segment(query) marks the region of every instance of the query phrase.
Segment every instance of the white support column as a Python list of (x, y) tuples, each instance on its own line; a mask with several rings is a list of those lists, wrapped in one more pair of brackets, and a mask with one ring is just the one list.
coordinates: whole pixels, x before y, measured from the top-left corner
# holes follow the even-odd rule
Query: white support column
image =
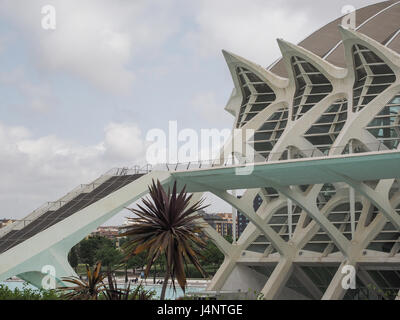
[(203, 220), (206, 226), (204, 229), (205, 234), (210, 238), (225, 256), (230, 255), (230, 254), (232, 250), (232, 245), (227, 241), (213, 228), (206, 222)]
[(346, 176), (336, 172), (334, 170), (330, 170), (342, 178), (345, 182), (356, 190), (356, 191), (364, 196), (373, 203), (392, 224), (400, 231), (400, 216), (392, 206), (388, 198), (381, 195), (382, 194), (371, 188), (362, 182), (356, 181)]
[(351, 186), (349, 189), (349, 197), (350, 213), (351, 231), (352, 239), (354, 239), (356, 226), (355, 225), (355, 192), (353, 188)]
[(225, 256), (225, 260), (224, 261), (212, 279), (210, 283), (207, 288), (207, 291), (217, 291), (221, 290), (229, 276), (230, 276), (236, 265), (237, 260), (233, 257), (229, 257)]
[(322, 298), (322, 300), (339, 300), (343, 299), (344, 295), (345, 295), (347, 290), (343, 288), (342, 283), (342, 281), (345, 275), (342, 272), (343, 267), (347, 265), (351, 265), (355, 267), (357, 267), (355, 265), (349, 262), (349, 260), (345, 260), (339, 267), (332, 280), (330, 284), (324, 294)]
[[(209, 291), (216, 291), (221, 290), (237, 265), (237, 262), (240, 257), (240, 253), (248, 247), (258, 236), (262, 232), (252, 223), (250, 223), (238, 241), (236, 245), (229, 244), (226, 249), (228, 253), (225, 256), (225, 260), (213, 278), (207, 289)], [(256, 213), (265, 221), (268, 221), (271, 214), (280, 208), (284, 204), (283, 200), (276, 200), (274, 202), (267, 204), (263, 204)], [(255, 197), (255, 196), (260, 190), (251, 189), (246, 191), (242, 196), (241, 201), (247, 202)], [(213, 228), (209, 227), (211, 229), (209, 233), (216, 232)], [(225, 238), (223, 242), (226, 242)], [(218, 234), (219, 237), (222, 237)]]
[[(293, 233), (293, 203), (291, 199), (289, 197), (287, 201), (288, 213), (288, 229), (289, 239), (292, 239)], [(289, 147), (287, 149), (288, 159), (289, 161), (292, 157), (291, 152), (291, 148)], [(291, 188), (290, 185), (289, 188)]]
[(264, 180), (266, 184), (272, 187), (287, 197), (291, 199), (309, 214), (320, 226), (331, 238), (342, 253), (346, 256), (348, 255), (348, 250), (350, 242), (327, 218), (328, 217), (324, 216), (316, 206), (315, 201), (312, 201), (303, 195), (293, 191), (288, 187), (279, 185), (279, 184), (269, 180), (262, 178), (264, 177), (257, 176), (257, 178)]
[(288, 229), (289, 239), (292, 239), (293, 235), (293, 203), (291, 199), (288, 199), (287, 204), (288, 202)]
[[(400, 248), (400, 242), (396, 242), (393, 246), (390, 252), (390, 256), (392, 257), (396, 255), (399, 252)], [(399, 236), (398, 241), (400, 241), (400, 237)]]
[[(236, 244), (237, 240), (237, 209), (232, 206), (232, 234), (233, 244)], [(232, 190), (232, 195), (233, 197), (237, 197), (236, 192), (236, 190)]]
[(256, 214), (253, 207), (246, 202), (233, 196), (227, 192), (222, 190), (218, 190), (211, 187), (209, 187), (210, 192), (214, 194), (243, 213), (257, 228), (259, 228), (266, 237), (280, 254), (286, 256), (292, 256), (294, 249), (287, 244), (272, 228), (272, 227), (267, 224), (260, 216)]
[(263, 299), (270, 300), (277, 299), (278, 297), (292, 273), (293, 268), (293, 264), (292, 260), (283, 257), (279, 262), (272, 273), (264, 287), (261, 292), (263, 295)]
[[(232, 208), (232, 234), (233, 244), (236, 244), (237, 240), (236, 233), (237, 224), (236, 226), (237, 219), (237, 215), (236, 214), (237, 210), (233, 205)], [(235, 163), (235, 156), (233, 151), (232, 153), (232, 164), (234, 167)], [(236, 190), (232, 190), (232, 196), (237, 197)]]
[[(355, 231), (355, 194), (354, 190), (350, 185), (349, 190), (349, 197), (350, 213), (351, 231), (352, 239), (354, 239)], [(353, 152), (353, 140), (350, 140), (349, 147), (349, 151), (351, 155)]]
[[(212, 239), (215, 244), (225, 256), (230, 255), (230, 254), (232, 250), (232, 245), (227, 241), (213, 228), (203, 219), (201, 219), (202, 224), (205, 226), (204, 229), (204, 233), (211, 239)], [(203, 193), (194, 193), (192, 197), (190, 204), (194, 204), (196, 202), (200, 200), (203, 195)]]
[(300, 266), (295, 266), (294, 269), (294, 273), (296, 277), (305, 287), (311, 295), (312, 295), (314, 299), (319, 300), (323, 297), (323, 293), (314, 283), (303, 270)]

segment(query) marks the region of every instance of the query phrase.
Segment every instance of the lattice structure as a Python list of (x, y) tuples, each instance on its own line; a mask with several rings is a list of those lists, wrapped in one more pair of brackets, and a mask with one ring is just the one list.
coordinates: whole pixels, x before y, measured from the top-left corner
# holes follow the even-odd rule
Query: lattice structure
[(375, 53), (364, 46), (358, 44), (353, 46), (353, 52), (356, 75), (355, 76), (355, 81), (353, 89), (353, 111), (357, 112), (361, 110), (392, 84), (396, 81), (396, 77), (392, 69)]
[(307, 112), (312, 109), (315, 105), (328, 95), (332, 90), (332, 86), (328, 79), (316, 68), (311, 63), (307, 62), (303, 59), (296, 56), (291, 58), (291, 61), (295, 76), (296, 90), (294, 98), (292, 113), (292, 120), (298, 120)]
[[(225, 260), (209, 285), (208, 291), (234, 296), (246, 295), (253, 298), (256, 291), (265, 299), (395, 299), (400, 290), (400, 174), (382, 168), (376, 156), (397, 170), (399, 157), (400, 59), (400, 1), (389, 1), (360, 9), (357, 30), (336, 29), (341, 20), (336, 20), (309, 37), (298, 46), (278, 39), (283, 58), (267, 69), (235, 55), (224, 52), (235, 86), (226, 108), (235, 118), (234, 128), (252, 129), (256, 132), (250, 139), (262, 164), (248, 176), (236, 175), (237, 166), (195, 170), (179, 171), (177, 164), (174, 172), (154, 172), (141, 176), (123, 170), (105, 176), (91, 185), (80, 187), (57, 202), (39, 209), (27, 217), (33, 221), (25, 227), (22, 222), (0, 231), (0, 281), (15, 274), (40, 286), (42, 263), (54, 265), (59, 276), (69, 276), (73, 271), (67, 261), (68, 250), (77, 242), (129, 204), (144, 196), (152, 179), (160, 179), (165, 186), (175, 180), (187, 186), (187, 190), (194, 193), (193, 199), (198, 199), (202, 192), (211, 192), (234, 207), (250, 221), (235, 244), (229, 243), (210, 226), (206, 226), (206, 233), (225, 255)], [(348, 290), (342, 286), (343, 270), (348, 265), (356, 269), (356, 290)], [(239, 199), (226, 190), (247, 189)], [(360, 170), (351, 165), (356, 157), (364, 165)], [(380, 173), (369, 176), (364, 166)], [(318, 180), (306, 172), (322, 176), (327, 180)], [(322, 157), (314, 161), (310, 157)]]
[(276, 98), (275, 94), (272, 89), (255, 74), (244, 68), (237, 67), (236, 71), (240, 82), (240, 88), (243, 96), (243, 100), (242, 105), (240, 109), (240, 113), (237, 122), (237, 128), (242, 127), (249, 121), (253, 118), (260, 112), (269, 106)]
[(394, 149), (398, 147), (400, 138), (400, 95), (396, 95), (377, 115), (372, 121), (368, 124), (367, 129), (376, 139), (383, 143), (386, 147), (390, 149)]
[[(221, 192), (215, 192), (219, 197), (237, 208), (252, 221), (232, 249), (208, 289), (219, 291), (259, 291), (265, 299), (394, 299), (400, 291), (400, 197), (399, 182), (395, 179), (371, 181), (354, 181), (343, 176), (341, 181), (320, 185), (304, 185), (284, 187), (277, 181), (265, 180), (265, 188), (248, 190), (237, 200)], [(251, 140), (258, 155), (269, 161), (308, 158), (311, 154), (332, 157), (340, 154), (399, 150), (400, 128), (400, 63), (399, 19), (393, 21), (387, 35), (369, 37), (373, 32), (373, 25), (391, 16), (400, 18), (400, 3), (389, 0), (384, 7), (369, 7), (371, 15), (354, 30), (339, 28), (340, 40), (327, 47), (325, 37), (336, 38), (333, 23), (310, 37), (313, 41), (303, 41), (304, 47), (278, 40), (283, 58), (266, 70), (251, 63), (251, 69), (268, 75), (270, 89), (274, 91), (276, 97), (265, 110), (249, 118), (244, 127), (256, 131)], [(347, 264), (357, 268), (357, 290), (345, 290), (341, 285), (341, 268)], [(225, 53), (231, 72), (238, 66), (245, 71), (247, 60)], [(236, 116), (239, 112), (238, 99), (231, 98), (226, 108)], [(254, 211), (249, 208), (255, 196), (262, 196), (263, 202), (259, 209)], [(322, 42), (323, 50), (316, 47), (317, 39)], [(339, 51), (346, 54), (340, 58)], [(287, 83), (282, 86), (284, 76)]]
[(341, 99), (334, 102), (313, 125), (305, 134), (305, 138), (320, 150), (324, 153), (329, 152), (332, 145), (340, 133), (347, 119), (348, 104), (346, 99)]
[(269, 117), (265, 122), (256, 132), (251, 143), (253, 143), (255, 149), (259, 154), (265, 158), (268, 158), (269, 153), (273, 148), (276, 143), (279, 139), (285, 129), (288, 122), (288, 108), (280, 108)]

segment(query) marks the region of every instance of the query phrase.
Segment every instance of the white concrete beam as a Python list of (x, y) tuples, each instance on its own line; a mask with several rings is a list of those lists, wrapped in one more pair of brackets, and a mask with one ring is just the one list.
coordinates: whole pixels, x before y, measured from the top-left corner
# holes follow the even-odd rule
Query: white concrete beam
[(267, 180), (259, 176), (256, 177), (264, 180), (266, 184), (272, 187), (291, 199), (309, 214), (332, 239), (340, 250), (342, 251), (344, 255), (348, 255), (349, 241), (325, 216), (321, 214), (320, 210), (316, 206), (316, 204), (297, 192), (294, 191), (287, 187), (281, 186), (278, 184), (269, 180)]
[(264, 287), (261, 291), (262, 296), (263, 294), (263, 299), (268, 300), (272, 300), (276, 299), (280, 294), (285, 286), (287, 281), (291, 275), (293, 270), (293, 264), (292, 260), (282, 257), (272, 273)]
[(345, 275), (342, 272), (343, 267), (347, 265), (351, 265), (355, 267), (355, 265), (349, 262), (351, 261), (345, 259), (339, 267), (326, 291), (325, 292), (322, 298), (322, 300), (341, 300), (344, 296), (345, 295), (347, 290), (343, 288), (342, 283), (342, 281)]
[(293, 250), (269, 225), (265, 223), (261, 217), (257, 215), (252, 206), (252, 203), (245, 202), (233, 196), (225, 191), (217, 190), (210, 187), (210, 192), (211, 192), (237, 209), (245, 215), (253, 224), (257, 226), (266, 237), (272, 244), (278, 252), (285, 256), (290, 256), (293, 254)]
[(323, 297), (323, 293), (308, 276), (299, 265), (295, 265), (294, 269), (294, 273), (293, 273), (296, 277), (304, 286), (313, 297), (314, 299), (319, 300)]

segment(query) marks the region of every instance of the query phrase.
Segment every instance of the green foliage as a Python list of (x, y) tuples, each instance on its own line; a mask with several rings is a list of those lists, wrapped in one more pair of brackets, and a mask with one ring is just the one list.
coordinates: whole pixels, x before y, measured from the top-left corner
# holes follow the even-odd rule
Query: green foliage
[[(103, 292), (101, 297), (99, 298), (101, 299), (112, 300), (153, 300), (154, 296), (156, 295), (156, 291), (152, 289), (148, 290), (144, 288), (142, 284), (139, 285), (132, 289), (129, 287), (126, 289), (116, 289), (110, 290), (110, 286), (105, 292)], [(115, 288), (115, 283), (114, 286)]]
[[(69, 253), (68, 258), (69, 262), (74, 269), (79, 273), (85, 272), (83, 267), (83, 270), (80, 266), (80, 264), (93, 266), (98, 260), (102, 261), (105, 266), (113, 265), (117, 259), (118, 251), (115, 246), (115, 242), (107, 238), (99, 236), (95, 236), (83, 240), (71, 249)], [(106, 258), (106, 254), (110, 254), (113, 258)]]
[(370, 284), (367, 287), (367, 289), (371, 290), (371, 291), (376, 293), (378, 296), (388, 300), (394, 300), (399, 297), (398, 290), (391, 289), (383, 290), (374, 285)]
[(230, 243), (234, 242), (233, 241), (233, 237), (231, 235), (227, 235), (224, 237), (225, 239), (226, 240)]
[(210, 265), (208, 264), (215, 265), (221, 265), (224, 259), (224, 255), (223, 254), (211, 240), (207, 240), (207, 245), (202, 258), (200, 258), (202, 264), (205, 265)]
[[(195, 278), (200, 279), (205, 277), (191, 264), (187, 264), (189, 265), (185, 266), (185, 270), (187, 274), (188, 278)], [(213, 274), (217, 271), (219, 266), (207, 265), (205, 265), (204, 268), (205, 272), (207, 272), (207, 274)]]
[(86, 265), (86, 280), (75, 276), (66, 277), (62, 277), (63, 282), (72, 285), (69, 287), (61, 287), (56, 290), (60, 293), (62, 298), (68, 300), (97, 300), (99, 295), (105, 288), (103, 281), (105, 274), (101, 273), (101, 264), (99, 261), (93, 269)]
[(132, 300), (152, 300), (156, 294), (156, 291), (154, 290), (147, 290), (141, 285), (140, 285), (133, 289), (129, 295), (129, 299)]
[(51, 290), (37, 289), (28, 288), (25, 283), (22, 289), (16, 288), (13, 290), (4, 285), (0, 285), (0, 300), (56, 300), (60, 299), (59, 295), (57, 294), (55, 290)]
[(144, 251), (140, 253), (132, 256), (127, 260), (127, 264), (128, 268), (142, 268), (145, 266), (146, 262), (147, 253), (148, 252)]
[(68, 260), (71, 266), (76, 270), (76, 267), (77, 269), (79, 263), (79, 259), (76, 246), (75, 248), (74, 246), (69, 253), (68, 256)]
[(101, 262), (103, 266), (105, 266), (109, 269), (120, 264), (123, 257), (120, 251), (110, 246), (106, 246), (99, 248), (96, 252), (95, 257), (96, 261), (100, 261)]
[(114, 247), (114, 242), (104, 237), (97, 236), (82, 240), (77, 246), (78, 254), (81, 263), (87, 264), (91, 266), (97, 262), (96, 258), (96, 254), (98, 250), (104, 247)]
[(164, 274), (164, 279), (160, 299), (164, 300), (166, 288), (169, 277), (175, 290), (175, 278), (180, 286), (184, 291), (187, 283), (184, 265), (189, 262), (193, 264), (199, 272), (205, 275), (203, 267), (199, 261), (199, 257), (206, 245), (202, 238), (203, 230), (203, 226), (198, 220), (203, 216), (195, 213), (205, 208), (202, 204), (203, 200), (191, 203), (192, 195), (185, 192), (185, 186), (179, 193), (176, 180), (172, 188), (165, 191), (160, 181), (152, 181), (152, 186), (149, 186), (149, 198), (142, 199), (143, 205), (138, 205), (138, 209), (128, 209), (137, 217), (129, 219), (132, 223), (125, 228), (125, 232), (119, 235), (130, 237), (123, 247), (127, 257), (147, 251), (146, 265), (145, 274), (148, 275), (152, 265), (156, 263), (160, 256), (164, 256), (167, 262)]

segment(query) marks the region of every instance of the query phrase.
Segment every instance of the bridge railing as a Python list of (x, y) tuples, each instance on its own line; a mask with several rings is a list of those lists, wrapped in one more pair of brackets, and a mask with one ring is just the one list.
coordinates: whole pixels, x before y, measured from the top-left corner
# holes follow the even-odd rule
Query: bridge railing
[(55, 201), (45, 203), (41, 206), (33, 211), (27, 216), (25, 218), (16, 220), (15, 222), (5, 227), (0, 229), (0, 238), (4, 236), (10, 232), (14, 230), (19, 230), (25, 228), (29, 224), (34, 221), (45, 213), (49, 211), (55, 211), (60, 208), (67, 203), (71, 201), (79, 195), (83, 193), (88, 193), (92, 191), (99, 186), (106, 180), (109, 179), (103, 175), (98, 178), (92, 182), (88, 184), (82, 184), (76, 187), (71, 191), (61, 198)]
[[(334, 155), (341, 155), (385, 151), (397, 151), (394, 148), (390, 149), (387, 144), (387, 141), (376, 141), (376, 142), (364, 144), (355, 144), (351, 149), (349, 145), (332, 147), (330, 146), (322, 146), (306, 149), (299, 149), (292, 147), (276, 152), (261, 152), (265, 156), (258, 155), (250, 161), (245, 159), (234, 159), (230, 156), (221, 161), (220, 159), (208, 160), (203, 160), (187, 162), (168, 163), (151, 165), (147, 165), (142, 167), (138, 166), (134, 166), (133, 168), (115, 168), (106, 173), (110, 175), (124, 175), (142, 173), (148, 173), (152, 171), (168, 171), (170, 172), (212, 168), (217, 167), (227, 167), (235, 165), (254, 163), (256, 164), (265, 163), (272, 161), (281, 161), (297, 159), (307, 159), (323, 157), (328, 157)], [(396, 140), (396, 149), (399, 144), (400, 139), (390, 139), (392, 142)]]
[[(22, 228), (39, 217), (47, 211), (56, 210), (73, 199), (80, 194), (91, 192), (105, 181), (111, 176), (121, 176), (139, 174), (146, 174), (153, 171), (167, 171), (172, 172), (179, 171), (183, 171), (221, 167), (227, 167), (235, 165), (253, 163), (257, 164), (272, 161), (281, 161), (293, 159), (308, 159), (318, 157), (328, 157), (332, 155), (349, 154), (383, 151), (398, 150), (400, 139), (395, 139), (391, 138), (389, 139), (366, 144), (359, 144), (355, 143), (351, 149), (349, 145), (332, 147), (330, 146), (320, 146), (308, 149), (300, 150), (296, 148), (290, 148), (277, 152), (265, 152), (264, 157), (257, 155), (253, 161), (235, 159), (231, 156), (226, 157), (222, 162), (220, 159), (195, 161), (170, 164), (162, 164), (152, 165), (148, 164), (141, 166), (136, 165), (132, 167), (114, 168), (110, 170), (91, 183), (80, 185), (63, 197), (53, 202), (47, 202), (23, 219), (17, 221), (10, 225), (0, 229), (0, 238), (12, 230), (18, 230)], [(392, 148), (390, 148), (390, 143), (393, 143)]]

